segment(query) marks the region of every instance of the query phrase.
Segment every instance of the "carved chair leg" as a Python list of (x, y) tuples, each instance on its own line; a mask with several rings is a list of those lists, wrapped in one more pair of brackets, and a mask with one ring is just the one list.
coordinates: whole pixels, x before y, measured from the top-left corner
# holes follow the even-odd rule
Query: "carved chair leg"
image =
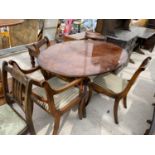
[(124, 108), (127, 108), (127, 97), (126, 95), (123, 99), (123, 104)]
[(58, 133), (58, 131), (60, 123), (60, 115), (56, 115), (58, 116), (55, 116), (54, 120), (54, 124), (53, 135), (57, 135)]
[(116, 124), (120, 123), (118, 121), (118, 107), (120, 99), (115, 99), (114, 108), (113, 107), (114, 116), (114, 120)]

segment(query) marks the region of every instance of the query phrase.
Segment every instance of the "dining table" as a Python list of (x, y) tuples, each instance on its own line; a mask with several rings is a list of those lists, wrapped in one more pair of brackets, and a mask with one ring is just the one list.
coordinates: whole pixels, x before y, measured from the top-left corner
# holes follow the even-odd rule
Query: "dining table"
[(40, 53), (37, 60), (40, 67), (44, 70), (53, 74), (58, 75), (69, 78), (84, 78), (84, 82), (83, 84), (84, 90), (84, 94), (87, 94), (88, 84), (89, 84), (89, 80), (88, 80), (90, 76), (95, 76), (101, 74), (105, 74), (105, 73), (114, 71), (118, 68), (124, 64), (126, 64), (128, 60), (128, 52), (124, 49), (114, 44), (102, 41), (94, 40), (74, 40), (76, 41), (71, 41), (59, 43), (51, 46), (49, 47), (45, 50)]

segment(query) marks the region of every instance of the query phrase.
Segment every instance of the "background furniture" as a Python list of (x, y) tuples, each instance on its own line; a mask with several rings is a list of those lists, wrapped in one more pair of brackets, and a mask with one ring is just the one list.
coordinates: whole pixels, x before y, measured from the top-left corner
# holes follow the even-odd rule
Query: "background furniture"
[(10, 34), (11, 46), (13, 47), (15, 46), (29, 44), (35, 42), (38, 40), (39, 24), (39, 20), (35, 19), (25, 19), (24, 22), (19, 25), (11, 26), (10, 29)]
[(129, 19), (98, 19), (97, 22), (96, 28), (96, 32), (100, 33), (104, 35), (113, 35), (113, 36), (115, 35), (114, 31), (117, 30), (129, 30), (129, 25), (131, 20)]
[[(135, 49), (140, 51), (140, 48), (144, 48), (143, 44), (147, 41), (147, 43), (145, 43), (145, 49), (148, 49), (151, 53), (153, 49), (155, 44), (155, 30), (153, 29), (148, 28), (144, 27), (140, 27), (132, 26), (130, 28), (131, 32), (132, 32), (137, 35), (138, 39), (138, 47), (135, 47), (137, 48)], [(141, 51), (140, 53), (142, 53)]]
[[(137, 70), (133, 75), (131, 79), (127, 81), (128, 80), (122, 79), (114, 74), (108, 73), (110, 74), (104, 75), (100, 75), (95, 77), (91, 83), (91, 87), (90, 91), (94, 90), (95, 91), (102, 94), (106, 95), (115, 99), (114, 106), (113, 110), (115, 123), (118, 124), (118, 106), (121, 99), (123, 99), (123, 102), (124, 108), (127, 108), (127, 95), (130, 89), (135, 82), (141, 72), (144, 71), (148, 63), (151, 58), (149, 57), (145, 59)], [(92, 94), (92, 92), (89, 93)]]
[[(3, 82), (5, 101), (6, 99), (6, 104), (0, 106), (0, 122), (1, 126), (0, 129), (0, 133), (1, 135), (6, 134), (25, 134), (28, 130), (31, 134), (35, 134), (35, 129), (34, 131), (33, 123), (31, 118), (32, 112), (32, 104), (30, 96), (31, 94), (32, 84), (30, 80), (20, 72), (16, 66), (10, 67), (9, 67), (7, 62), (5, 61), (3, 62), (2, 71)], [(14, 110), (12, 104), (16, 102), (25, 114), (25, 120), (15, 109)], [(9, 88), (8, 79), (8, 74), (10, 74), (13, 80), (12, 81), (12, 87), (11, 91)]]
[(7, 48), (9, 48), (11, 45), (10, 35), (8, 27), (9, 27), (20, 24), (24, 22), (24, 20), (20, 19), (0, 19), (0, 28), (5, 27), (5, 31), (4, 32), (0, 32), (0, 49)]

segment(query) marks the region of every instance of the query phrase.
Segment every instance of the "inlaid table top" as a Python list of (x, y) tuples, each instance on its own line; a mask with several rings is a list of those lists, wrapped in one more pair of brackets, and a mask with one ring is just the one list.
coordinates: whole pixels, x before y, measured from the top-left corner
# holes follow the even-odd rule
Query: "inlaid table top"
[(45, 70), (50, 72), (53, 73), (68, 77), (86, 77), (91, 75), (95, 75), (107, 72), (114, 70), (119, 66), (127, 62), (128, 56), (127, 52), (123, 49), (116, 45), (109, 43), (101, 41), (87, 40), (81, 40), (79, 41), (73, 41), (65, 42), (58, 44), (50, 46), (49, 48), (44, 51), (41, 52), (38, 58), (38, 62), (41, 67)]
[(24, 20), (20, 19), (0, 19), (0, 27), (11, 26), (19, 24), (24, 22)]

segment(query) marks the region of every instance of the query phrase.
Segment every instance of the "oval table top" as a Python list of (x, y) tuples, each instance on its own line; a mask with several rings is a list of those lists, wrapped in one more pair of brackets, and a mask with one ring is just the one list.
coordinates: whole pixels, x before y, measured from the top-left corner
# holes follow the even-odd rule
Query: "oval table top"
[(54, 45), (51, 46), (44, 51), (42, 51), (38, 57), (38, 63), (44, 70), (60, 75), (68, 77), (85, 77), (93, 75), (95, 75), (107, 72), (114, 70), (119, 66), (127, 62), (128, 57), (128, 53), (123, 49), (116, 45), (109, 43), (101, 41), (87, 40), (82, 40), (78, 41), (70, 41), (61, 43)]
[(0, 19), (0, 27), (11, 26), (19, 24), (24, 22), (24, 20), (22, 19)]

